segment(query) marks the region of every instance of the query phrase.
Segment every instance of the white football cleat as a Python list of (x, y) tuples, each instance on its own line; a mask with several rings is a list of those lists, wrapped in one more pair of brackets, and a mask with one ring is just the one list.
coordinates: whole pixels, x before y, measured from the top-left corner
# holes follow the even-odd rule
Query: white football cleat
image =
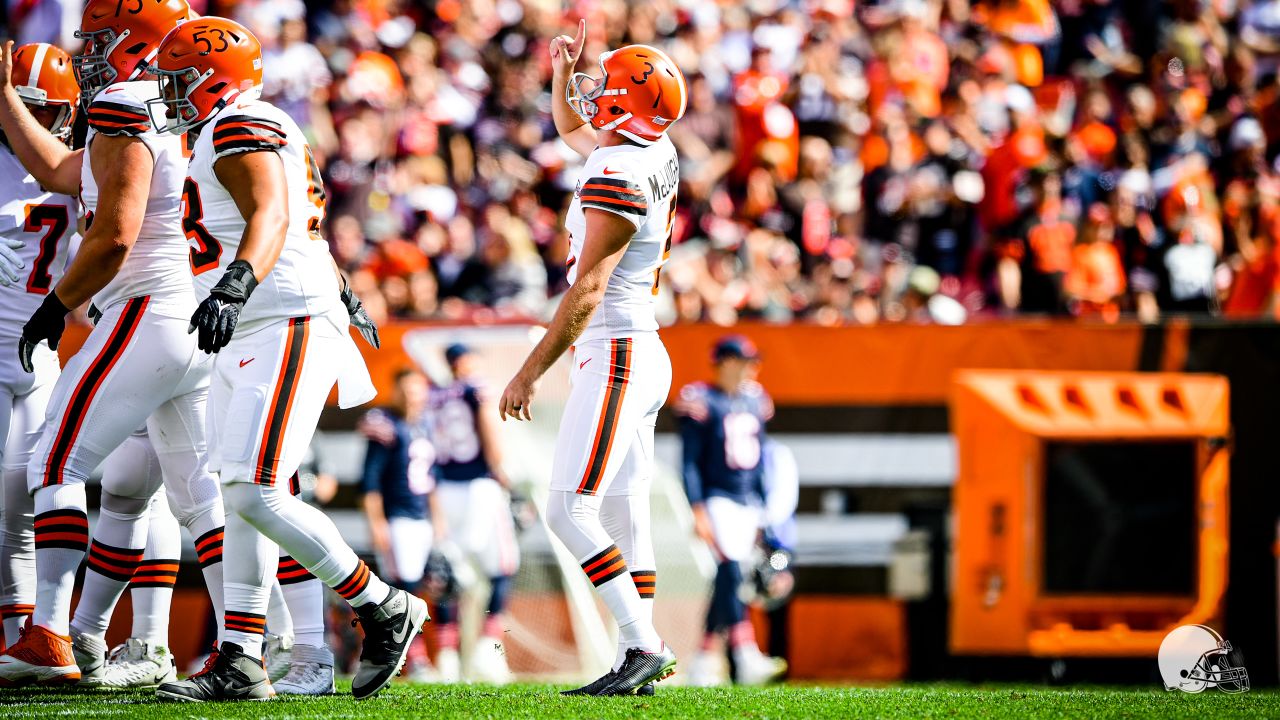
[(734, 649), (735, 675), (735, 682), (740, 685), (749, 686), (756, 686), (768, 684), (777, 681), (786, 673), (788, 665), (785, 659), (765, 655), (752, 645)]
[(312, 696), (329, 695), (335, 692), (334, 658), (332, 652), (327, 648), (319, 648), (307, 645), (298, 644), (292, 646), (292, 662), (287, 673), (278, 681), (272, 683), (278, 695), (307, 695)]
[(500, 640), (489, 637), (480, 637), (476, 643), (472, 657), (470, 677), (477, 682), (499, 685), (504, 685), (512, 681), (512, 676), (505, 654), (505, 649)]
[(439, 677), (437, 682), (444, 684), (455, 684), (461, 682), (461, 665), (458, 650), (453, 648), (445, 648), (438, 652), (435, 664)]
[(688, 685), (696, 687), (716, 687), (729, 684), (723, 655), (719, 653), (700, 651), (695, 656), (689, 667), (688, 678)]
[(286, 675), (291, 670), (291, 649), (293, 645), (293, 636), (282, 636), (266, 633), (263, 643), (263, 659), (269, 678), (273, 683)]
[(85, 634), (72, 627), (69, 632), (72, 639), (72, 652), (81, 673), (80, 686), (95, 687), (103, 675), (107, 661), (107, 647), (103, 639)]
[(115, 648), (108, 659), (104, 672), (92, 686), (110, 689), (153, 689), (164, 683), (177, 680), (176, 662), (171, 652), (164, 646), (152, 645), (138, 638), (129, 638), (126, 643)]

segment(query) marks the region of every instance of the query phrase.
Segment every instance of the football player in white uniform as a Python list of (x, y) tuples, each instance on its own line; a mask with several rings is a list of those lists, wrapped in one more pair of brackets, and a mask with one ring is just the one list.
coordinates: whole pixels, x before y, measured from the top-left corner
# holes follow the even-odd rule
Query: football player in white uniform
[[(88, 531), (84, 482), (91, 472), (137, 428), (146, 422), (176, 515), (195, 537), (222, 534), (222, 506), (216, 479), (208, 472), (204, 430), (210, 362), (185, 330), (195, 301), (181, 222), (180, 200), (187, 167), (183, 138), (155, 133), (146, 105), (158, 88), (154, 82), (140, 82), (163, 35), (190, 16), (186, 0), (169, 0), (123, 5), (117, 0), (91, 0), (86, 4), (79, 34), (87, 46), (73, 61), (90, 125), (85, 150), (71, 151), (47, 134), (25, 110), (9, 82), (8, 57), (0, 77), (0, 122), (18, 157), (44, 187), (64, 193), (80, 192), (87, 230), (76, 256), (23, 328), (17, 351), (24, 370), (33, 371), (36, 349), (43, 341), (56, 350), (70, 309), (92, 300), (103, 314), (80, 352), (69, 361), (54, 388), (44, 430), (28, 468), (28, 488), (34, 495), (37, 594), (31, 629), (0, 660), (0, 685), (77, 682), (81, 674), (72, 655), (69, 615), (74, 576), (87, 551)], [(118, 509), (137, 520), (98, 538), (107, 546), (129, 549), (143, 548), (147, 524), (144, 511), (152, 494), (113, 493), (125, 504)], [(216, 611), (221, 608), (221, 563), (204, 568)]]
[(665, 132), (684, 113), (687, 94), (683, 74), (665, 54), (651, 46), (633, 45), (602, 54), (600, 79), (572, 72), (585, 41), (585, 23), (580, 23), (577, 38), (557, 37), (550, 46), (554, 71), (552, 108), (558, 134), (587, 160), (565, 220), (570, 236), (569, 287), (546, 333), (505, 390), (499, 405), (502, 418), (528, 419), (538, 380), (565, 351), (572, 349), (571, 389), (560, 428), (553, 464), (547, 515), (548, 526), (577, 558), (619, 625), (619, 652), (613, 671), (571, 694), (632, 695), (674, 672), (676, 657), (658, 636), (652, 621), (652, 594), (656, 580), (648, 504), (653, 461), (653, 428), (671, 382), (670, 361), (658, 335), (654, 307), (660, 269), (668, 254), (678, 186), (678, 154)]
[(178, 134), (198, 128), (185, 187), (184, 222), (202, 270), (217, 270), (218, 280), (189, 321), (203, 351), (216, 354), (210, 406), (211, 466), (219, 471), (228, 508), (227, 553), (237, 559), (227, 573), (225, 640), (210, 670), (185, 681), (161, 685), (157, 692), (164, 699), (191, 701), (270, 698), (274, 693), (260, 658), (270, 586), (275, 577), (279, 547), (353, 606), (366, 637), (352, 691), (356, 698), (367, 698), (385, 687), (402, 664), (408, 647), (428, 619), (427, 603), (383, 582), (355, 555), (327, 516), (289, 493), (287, 481), (303, 459), (329, 391), (337, 384), (340, 406), (351, 406), (371, 399), (374, 389), (349, 333), (350, 314), (366, 325), (367, 318), (345, 289), (319, 230), (325, 204), (320, 176), (301, 130), (284, 112), (255, 98), (261, 86), (261, 46), (242, 25), (222, 18), (203, 18), (180, 25), (161, 44), (154, 70), (160, 79), (165, 131)]
[[(26, 467), (43, 427), (46, 407), (60, 369), (57, 354), (45, 347), (31, 357), (34, 374), (20, 368), (17, 348), (23, 325), (60, 278), (69, 256), (78, 205), (73, 195), (52, 193), (40, 185), (13, 155), (8, 138), (0, 132), (0, 466), (3, 470), (3, 503), (0, 507), (0, 608), (6, 646), (17, 644), (21, 629), (35, 606), (35, 569), (32, 496), (27, 492)], [(69, 140), (80, 93), (73, 74), (71, 57), (47, 43), (19, 46), (12, 56), (12, 83), (15, 93), (35, 117), (42, 129), (64, 143)]]

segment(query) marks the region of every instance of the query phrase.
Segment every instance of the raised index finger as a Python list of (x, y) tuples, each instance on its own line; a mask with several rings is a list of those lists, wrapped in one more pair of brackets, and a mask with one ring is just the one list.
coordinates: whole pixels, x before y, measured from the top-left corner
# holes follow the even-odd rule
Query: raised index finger
[(575, 57), (581, 52), (585, 42), (586, 36), (586, 26), (585, 19), (580, 19), (577, 33), (573, 41), (572, 51)]

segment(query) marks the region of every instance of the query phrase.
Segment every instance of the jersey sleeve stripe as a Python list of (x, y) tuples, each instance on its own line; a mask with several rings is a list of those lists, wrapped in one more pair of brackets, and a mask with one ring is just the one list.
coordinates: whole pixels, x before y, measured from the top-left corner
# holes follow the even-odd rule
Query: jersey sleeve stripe
[(581, 204), (583, 209), (597, 209), (630, 216), (644, 216), (645, 210), (639, 207), (629, 206), (631, 204), (619, 204), (615, 201), (611, 201), (589, 200), (584, 198)]
[(629, 188), (625, 189), (607, 185), (599, 184), (590, 181), (582, 187), (582, 191), (593, 190), (598, 190), (607, 193), (615, 193), (621, 195), (632, 196), (632, 199), (644, 199), (644, 194), (639, 188)]
[(635, 196), (613, 191), (592, 190), (590, 191), (584, 190), (581, 195), (584, 201), (588, 199), (614, 201), (643, 208), (647, 206), (647, 200), (642, 196)]
[(251, 140), (241, 140), (229, 142), (214, 146), (215, 159), (219, 159), (223, 156), (247, 152), (269, 151), (273, 152), (278, 151), (285, 145), (265, 141), (258, 139)]
[(638, 192), (642, 189), (633, 181), (597, 176), (587, 179), (587, 184), (601, 185), (606, 186), (612, 189), (625, 190)]
[(265, 131), (272, 133), (281, 137), (285, 137), (285, 133), (282, 128), (269, 121), (249, 120), (245, 120), (237, 122), (220, 122), (215, 129), (215, 139), (220, 135), (226, 134), (230, 131), (239, 128), (251, 128)]
[(88, 111), (90, 115), (100, 113), (111, 113), (128, 116), (135, 116), (143, 118), (147, 118), (148, 116), (145, 110), (137, 107), (119, 103), (107, 102), (95, 102), (90, 107)]
[(283, 138), (272, 137), (260, 134), (247, 132), (242, 134), (230, 135), (214, 139), (214, 145), (215, 149), (220, 148), (228, 144), (240, 141), (251, 141), (280, 146), (287, 145), (287, 141)]
[(127, 135), (132, 136), (144, 133), (148, 130), (147, 126), (142, 123), (123, 123), (96, 121), (91, 119), (89, 125), (96, 131), (105, 135)]

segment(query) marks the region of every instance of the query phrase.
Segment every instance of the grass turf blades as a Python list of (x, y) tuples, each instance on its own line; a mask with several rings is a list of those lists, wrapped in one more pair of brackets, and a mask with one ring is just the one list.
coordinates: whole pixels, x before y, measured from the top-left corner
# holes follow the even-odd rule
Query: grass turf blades
[(876, 688), (791, 685), (757, 689), (743, 688), (705, 689), (662, 686), (653, 698), (599, 698), (561, 697), (557, 692), (568, 685), (455, 686), (419, 685), (396, 682), (375, 699), (357, 704), (349, 695), (349, 683), (340, 683), (340, 695), (318, 698), (283, 698), (263, 703), (230, 703), (181, 705), (157, 703), (151, 693), (128, 692), (22, 689), (0, 693), (0, 710), (6, 719), (62, 717), (113, 718), (285, 718), (289, 720), (400, 717), (463, 718), (751, 718), (966, 718), (1249, 718), (1280, 717), (1280, 692), (1265, 690), (1230, 696), (1213, 689), (1196, 696), (1154, 688), (1049, 688), (1015, 685), (920, 684)]

